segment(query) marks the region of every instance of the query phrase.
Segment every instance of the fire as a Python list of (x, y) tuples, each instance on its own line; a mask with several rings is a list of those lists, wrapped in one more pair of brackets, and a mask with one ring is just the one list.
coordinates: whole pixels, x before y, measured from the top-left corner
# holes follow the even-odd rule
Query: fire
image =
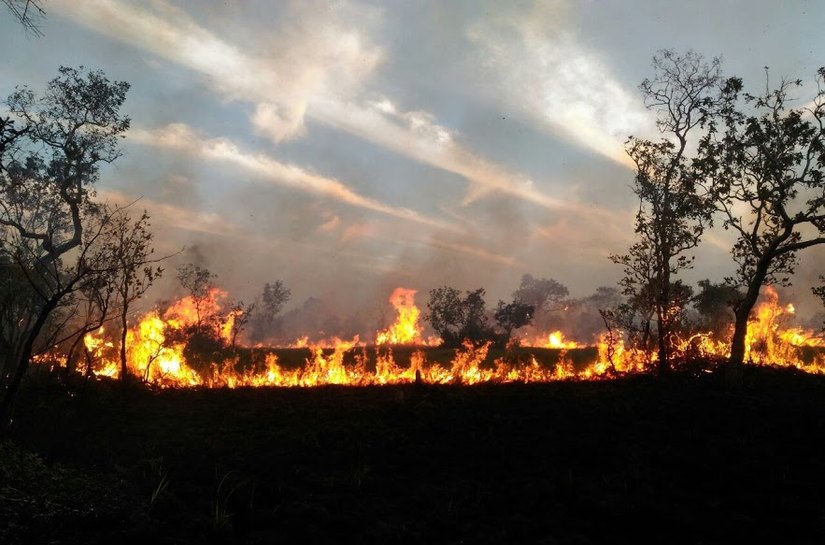
[(779, 302), (779, 296), (773, 288), (767, 287), (764, 292), (764, 299), (754, 310), (746, 338), (746, 359), (758, 365), (771, 365), (783, 367), (792, 367), (814, 373), (825, 373), (825, 357), (821, 353), (811, 361), (805, 362), (801, 356), (801, 349), (807, 347), (825, 347), (825, 338), (810, 331), (797, 327), (784, 327), (795, 312), (794, 306), (790, 304), (783, 307)]
[[(105, 332), (102, 326), (95, 332), (90, 332), (84, 336), (83, 340), (86, 351), (90, 358), (99, 360), (101, 355), (101, 351), (115, 346), (111, 342), (106, 340), (103, 336)], [(115, 361), (107, 360), (105, 365), (94, 371), (97, 376), (117, 377), (119, 371), (119, 367)]]
[(389, 329), (379, 332), (376, 337), (375, 345), (394, 344), (423, 344), (421, 337), (422, 329), (418, 322), (420, 311), (415, 304), (415, 295), (418, 291), (399, 287), (394, 290), (390, 297), (389, 301), (398, 313), (397, 320)]
[[(325, 385), (378, 385), (420, 382), (435, 384), (475, 384), (483, 382), (544, 382), (562, 380), (598, 380), (626, 374), (647, 372), (655, 367), (656, 354), (629, 345), (616, 332), (606, 332), (592, 347), (566, 338), (561, 331), (554, 331), (521, 343), (521, 347), (496, 348), (489, 342), (478, 344), (467, 342), (445, 358), (445, 350), (427, 351), (403, 346), (432, 344), (432, 340), (423, 340), (419, 309), (414, 304), (415, 289), (396, 288), (389, 299), (399, 315), (392, 327), (375, 333), (376, 345), (369, 347), (356, 336), (351, 339), (332, 338), (314, 342), (304, 336), (288, 347), (229, 347), (235, 332), (235, 320), (241, 315), (238, 309), (226, 311), (221, 307), (227, 293), (215, 288), (202, 302), (185, 296), (164, 309), (148, 312), (126, 333), (128, 373), (159, 387), (222, 387), (267, 386), (306, 387)], [(787, 323), (794, 314), (793, 305), (780, 306), (777, 292), (768, 288), (753, 314), (747, 338), (747, 360), (757, 365), (791, 366), (808, 372), (825, 373), (825, 355), (802, 352), (806, 347), (825, 348), (825, 338)], [(98, 376), (117, 377), (121, 371), (115, 343), (109, 341), (103, 328), (83, 337), (87, 354), (94, 362), (93, 372)], [(721, 359), (729, 354), (729, 343), (699, 332), (676, 343), (675, 352), (687, 359)], [(215, 340), (206, 357), (192, 343), (193, 335)], [(572, 354), (582, 354), (585, 349), (593, 352), (591, 363), (576, 362)]]
[(574, 341), (566, 340), (563, 333), (559, 330), (556, 330), (549, 333), (537, 337), (532, 340), (526, 340), (522, 341), (522, 345), (530, 347), (558, 349), (571, 349), (584, 348), (586, 345)]

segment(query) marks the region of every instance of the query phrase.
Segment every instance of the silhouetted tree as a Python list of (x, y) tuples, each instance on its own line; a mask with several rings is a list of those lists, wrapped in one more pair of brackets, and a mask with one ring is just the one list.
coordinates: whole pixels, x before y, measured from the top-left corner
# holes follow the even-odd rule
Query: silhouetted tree
[(825, 306), (825, 276), (820, 276), (819, 279), (822, 285), (811, 288), (815, 296), (819, 297)]
[(149, 217), (145, 209), (138, 219), (134, 220), (122, 209), (122, 213), (115, 215), (107, 228), (109, 232), (107, 249), (113, 269), (108, 281), (115, 289), (120, 320), (120, 332), (119, 355), (121, 367), (120, 377), (123, 382), (128, 379), (127, 354), (128, 313), (132, 304), (140, 298), (163, 272), (162, 268), (152, 263), (154, 250), (151, 246), (153, 236), (150, 230)]
[(261, 342), (271, 335), (275, 327), (276, 318), (291, 297), (291, 292), (280, 279), (273, 282), (264, 284), (260, 298), (254, 303), (254, 312), (250, 314), (251, 326), (250, 337), (253, 342)]
[(210, 299), (212, 290), (215, 288), (214, 280), (218, 277), (208, 269), (192, 263), (181, 266), (177, 269), (177, 278), (182, 287), (186, 290), (187, 294), (191, 299), (196, 313), (196, 321), (195, 328), (198, 333), (202, 332), (204, 322), (208, 321), (214, 317), (205, 313), (205, 304)]
[(463, 339), (474, 341), (483, 341), (491, 338), (493, 333), (487, 323), (486, 306), (484, 299), (485, 291), (483, 287), (472, 291), (467, 291), (464, 299), (462, 303), (464, 319), (462, 326), (459, 332), (459, 336)]
[(696, 191), (696, 177), (688, 157), (688, 138), (694, 129), (706, 126), (723, 110), (737, 84), (736, 79), (727, 82), (722, 79), (719, 58), (708, 62), (691, 50), (682, 55), (666, 49), (653, 57), (654, 77), (643, 81), (640, 88), (647, 107), (658, 112), (657, 126), (663, 138), (658, 141), (630, 137), (625, 148), (635, 166), (634, 192), (639, 199), (635, 230), (638, 240), (629, 249), (627, 254), (610, 256), (612, 261), (624, 267), (623, 292), (632, 304), (640, 304), (639, 313), (644, 316), (651, 307), (656, 327), (659, 373), (669, 370), (674, 321), (679, 314), (684, 301), (674, 289), (674, 277), (680, 272), (691, 267), (694, 258), (688, 254), (699, 242), (712, 210)]
[(801, 85), (801, 81), (781, 81), (774, 90), (766, 84), (765, 93), (758, 95), (744, 94), (744, 100), (725, 114), (723, 128), (713, 128), (700, 144), (701, 165), (707, 191), (724, 219), (724, 227), (738, 235), (731, 253), (738, 269), (729, 282), (745, 290), (735, 309), (735, 327), (731, 347), (730, 368), (739, 368), (743, 362), (749, 316), (758, 298), (762, 286), (776, 283), (788, 286), (799, 251), (825, 242), (825, 91), (822, 86), (825, 81), (825, 67), (817, 73), (818, 92), (808, 106), (795, 109), (789, 107), (790, 93)]
[(733, 309), (741, 298), (743, 294), (734, 286), (726, 282), (714, 283), (706, 279), (698, 282), (700, 290), (692, 299), (693, 306), (699, 314), (700, 318), (699, 326), (710, 330), (718, 335), (723, 334), (729, 330), (734, 322), (734, 314)]
[(560, 302), (569, 295), (568, 288), (554, 279), (540, 278), (535, 278), (529, 274), (524, 274), (521, 279), (520, 287), (513, 294), (513, 300), (533, 307), (533, 312), (537, 314), (549, 310), (554, 310), (553, 306), (558, 306)]
[(111, 82), (100, 72), (61, 67), (59, 76), (49, 82), (44, 93), (39, 96), (26, 87), (19, 87), (7, 100), (8, 110), (0, 133), (0, 252), (16, 271), (14, 277), (24, 279), (28, 287), (24, 299), (30, 306), (13, 336), (17, 338), (11, 364), (6, 366), (10, 374), (3, 376), (3, 400), (0, 406), (0, 419), (6, 423), (13, 400), (41, 336), (54, 314), (70, 296), (107, 269), (99, 244), (112, 215), (110, 211), (93, 202), (93, 185), (99, 179), (99, 164), (112, 162), (120, 156), (119, 141), (129, 126), (129, 118), (119, 114), (130, 84), (123, 82)]
[(445, 344), (450, 345), (459, 342), (458, 336), (464, 320), (464, 310), (460, 291), (452, 287), (444, 286), (430, 291), (425, 318), (440, 337)]
[(463, 340), (478, 341), (487, 340), (493, 338), (493, 333), (487, 324), (486, 305), (484, 298), (485, 291), (482, 287), (473, 291), (467, 291), (465, 296), (461, 298), (461, 292), (454, 288), (445, 286), (430, 291), (430, 299), (427, 305), (428, 310), (425, 318), (440, 336), (445, 345), (454, 346), (458, 344)]
[(517, 301), (509, 303), (499, 300), (494, 315), (497, 324), (506, 333), (506, 341), (510, 340), (514, 330), (530, 324), (532, 320), (534, 311), (534, 306)]

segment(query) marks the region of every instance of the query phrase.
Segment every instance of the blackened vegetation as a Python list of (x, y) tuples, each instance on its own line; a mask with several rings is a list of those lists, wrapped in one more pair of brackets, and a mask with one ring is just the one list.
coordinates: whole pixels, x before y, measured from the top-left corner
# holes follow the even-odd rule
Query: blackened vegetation
[(44, 542), (76, 543), (145, 542), (323, 543), (347, 541), (357, 543), (597, 543), (644, 538), (676, 543), (729, 543), (750, 540), (779, 543), (820, 543), (823, 535), (825, 469), (821, 454), (825, 439), (825, 378), (749, 367), (742, 390), (729, 390), (716, 374), (693, 378), (678, 374), (662, 379), (645, 376), (607, 382), (463, 387), (416, 387), (281, 389), (127, 391), (99, 383), (62, 386), (34, 379), (26, 383), (13, 441), (0, 446), (0, 541), (5, 543)]

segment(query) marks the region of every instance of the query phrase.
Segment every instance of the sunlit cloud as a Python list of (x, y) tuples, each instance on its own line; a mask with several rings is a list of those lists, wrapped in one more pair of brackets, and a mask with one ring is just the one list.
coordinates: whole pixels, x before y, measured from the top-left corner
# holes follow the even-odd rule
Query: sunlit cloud
[(532, 180), (522, 174), (510, 171), (472, 152), (457, 142), (452, 131), (439, 123), (432, 114), (424, 110), (398, 111), (388, 97), (377, 101), (358, 101), (358, 92), (384, 57), (384, 51), (353, 28), (343, 28), (335, 23), (335, 18), (317, 18), (313, 11), (310, 23), (297, 18), (295, 26), (287, 27), (284, 37), (271, 45), (275, 52), (268, 56), (249, 56), (197, 24), (182, 11), (163, 2), (152, 2), (152, 10), (121, 0), (91, 0), (78, 4), (58, 4), (62, 13), (76, 22), (209, 76), (209, 83), (227, 98), (255, 103), (251, 121), (258, 131), (276, 142), (303, 134), (305, 117), (310, 117), (405, 156), (458, 175), (470, 182), (464, 205), (496, 191), (507, 193), (548, 208), (563, 206), (563, 202), (536, 190)]
[(264, 51), (252, 56), (199, 25), (184, 11), (160, 0), (149, 3), (124, 0), (85, 0), (81, 2), (56, 1), (54, 7), (55, 11), (77, 23), (200, 73), (206, 77), (208, 84), (228, 100), (251, 101), (256, 105), (251, 121), (260, 132), (277, 142), (302, 134), (308, 101), (315, 95), (333, 93), (340, 96), (356, 90), (382, 60), (383, 50), (370, 42), (354, 28), (344, 28), (337, 23), (338, 12), (351, 9), (346, 2), (330, 5), (324, 4), (324, 9), (313, 9), (312, 3), (295, 5), (281, 25), (274, 29)]
[(468, 244), (441, 240), (429, 240), (428, 246), (439, 249), (448, 253), (459, 253), (471, 256), (481, 260), (503, 265), (507, 267), (524, 269), (525, 265), (521, 262), (512, 256), (498, 254), (478, 247), (472, 246)]
[(476, 45), (478, 53), (477, 61), (485, 67), (497, 100), (502, 101), (507, 110), (519, 111), (526, 120), (565, 136), (579, 145), (627, 166), (631, 164), (624, 151), (624, 143), (629, 135), (649, 134), (653, 128), (653, 119), (634, 90), (627, 88), (614, 77), (611, 69), (597, 52), (589, 50), (565, 24), (563, 4), (556, 2), (516, 15), (489, 18), (474, 24), (467, 31), (467, 38)]
[(195, 233), (224, 236), (239, 232), (238, 227), (218, 214), (190, 208), (173, 205), (144, 197), (131, 195), (119, 191), (108, 189), (99, 189), (97, 193), (99, 198), (105, 202), (132, 210), (151, 210), (152, 223), (162, 227), (178, 229)]
[(268, 182), (332, 199), (357, 207), (432, 227), (447, 230), (454, 230), (453, 226), (446, 222), (426, 216), (407, 208), (392, 206), (359, 194), (338, 180), (313, 173), (296, 165), (283, 163), (261, 153), (247, 153), (228, 138), (204, 138), (187, 125), (176, 123), (157, 129), (132, 129), (129, 134), (131, 140), (141, 144), (191, 154), (201, 159), (221, 161), (241, 167), (248, 172), (256, 174)]
[(458, 175), (472, 183), (463, 204), (467, 204), (492, 192), (506, 193), (547, 208), (561, 208), (571, 203), (547, 195), (535, 189), (533, 181), (522, 174), (510, 171), (473, 153), (457, 143), (452, 132), (437, 123), (432, 115), (422, 111), (399, 112), (388, 98), (363, 104), (318, 98), (312, 102), (312, 110), (315, 116), (328, 124), (421, 162)]

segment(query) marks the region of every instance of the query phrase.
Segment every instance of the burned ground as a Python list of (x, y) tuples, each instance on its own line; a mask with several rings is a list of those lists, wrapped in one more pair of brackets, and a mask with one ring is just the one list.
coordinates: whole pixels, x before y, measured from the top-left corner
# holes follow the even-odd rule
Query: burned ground
[(5, 543), (218, 542), (257, 543), (594, 543), (623, 540), (681, 543), (731, 543), (748, 539), (780, 543), (821, 543), (825, 532), (825, 378), (790, 372), (748, 368), (743, 388), (730, 389), (720, 376), (634, 377), (615, 381), (464, 386), (321, 387), (304, 389), (174, 390), (155, 391), (98, 382), (65, 385), (33, 376), (18, 405), (12, 440), (3, 444), (0, 468), (0, 541)]

